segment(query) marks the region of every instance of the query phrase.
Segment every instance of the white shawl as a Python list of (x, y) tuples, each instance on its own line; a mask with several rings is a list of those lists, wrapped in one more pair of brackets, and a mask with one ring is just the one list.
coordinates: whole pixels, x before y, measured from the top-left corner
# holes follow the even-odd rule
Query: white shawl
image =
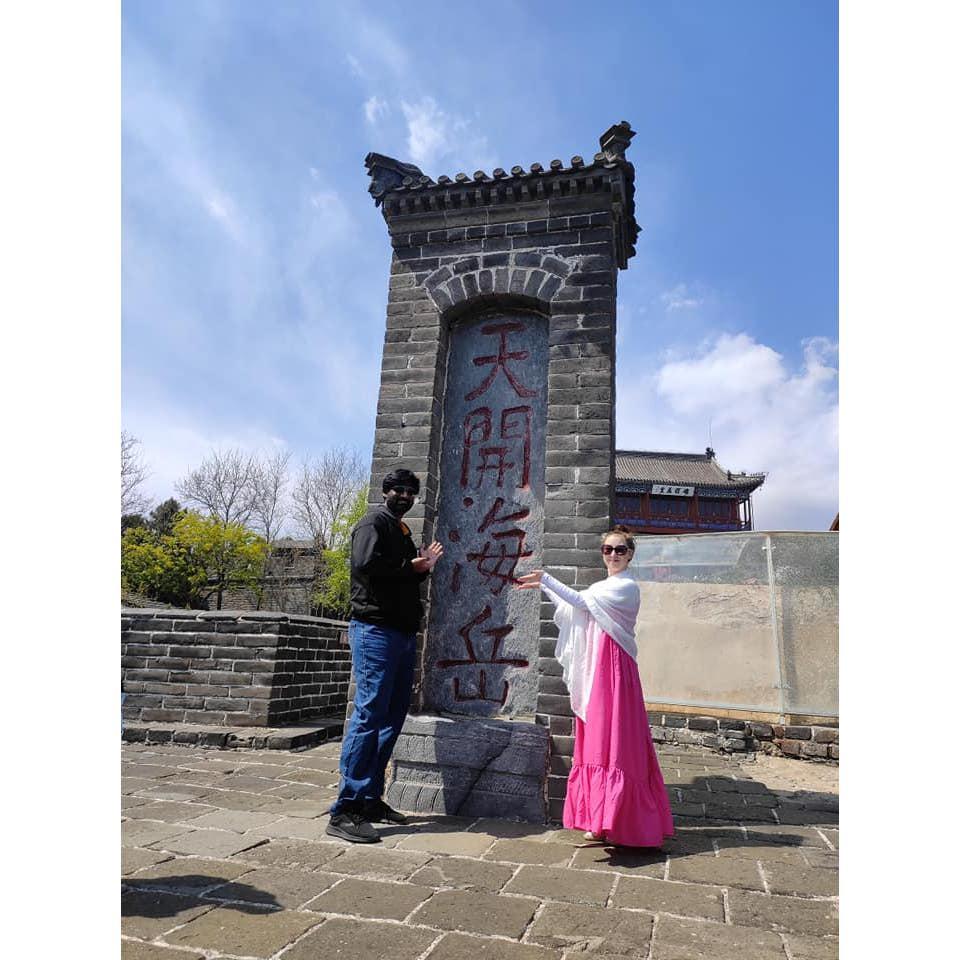
[(554, 620), (559, 628), (559, 638), (556, 645), (556, 657), (563, 669), (563, 680), (569, 691), (572, 711), (585, 721), (602, 632), (608, 633), (634, 661), (638, 655), (634, 632), (640, 605), (639, 584), (626, 570), (596, 583), (583, 592), (572, 590), (545, 573), (540, 585), (556, 605)]

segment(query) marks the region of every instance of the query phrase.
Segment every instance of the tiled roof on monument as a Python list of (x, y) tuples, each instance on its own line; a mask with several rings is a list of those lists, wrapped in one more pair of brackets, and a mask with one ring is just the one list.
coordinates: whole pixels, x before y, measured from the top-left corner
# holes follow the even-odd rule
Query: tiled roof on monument
[(655, 483), (704, 486), (753, 491), (764, 482), (766, 473), (734, 473), (718, 464), (714, 450), (708, 447), (704, 454), (649, 451), (616, 451), (616, 482)]
[(415, 165), (373, 152), (366, 154), (365, 163), (371, 179), (369, 190), (377, 205), (390, 205), (391, 213), (404, 215), (433, 214), (449, 209), (457, 211), (491, 204), (549, 200), (606, 192), (613, 194), (618, 222), (621, 226), (619, 265), (622, 270), (635, 252), (635, 245), (640, 229), (635, 219), (634, 167), (626, 158), (626, 150), (635, 134), (626, 120), (608, 128), (599, 138), (600, 151), (587, 163), (581, 155), (574, 155), (566, 167), (561, 159), (552, 159), (547, 167), (536, 161), (526, 169), (520, 165), (512, 166), (509, 172), (499, 166), (489, 175), (481, 169), (471, 175), (461, 172), (452, 177), (443, 174), (434, 180)]

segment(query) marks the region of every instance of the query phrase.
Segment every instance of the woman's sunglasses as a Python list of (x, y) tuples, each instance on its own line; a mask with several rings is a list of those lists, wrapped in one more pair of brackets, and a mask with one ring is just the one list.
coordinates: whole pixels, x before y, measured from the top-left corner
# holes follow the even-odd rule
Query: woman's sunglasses
[(613, 546), (604, 544), (606, 545), (601, 546), (601, 552), (604, 556), (608, 556), (615, 553), (618, 556), (624, 556), (629, 552), (629, 548), (624, 545), (619, 545)]

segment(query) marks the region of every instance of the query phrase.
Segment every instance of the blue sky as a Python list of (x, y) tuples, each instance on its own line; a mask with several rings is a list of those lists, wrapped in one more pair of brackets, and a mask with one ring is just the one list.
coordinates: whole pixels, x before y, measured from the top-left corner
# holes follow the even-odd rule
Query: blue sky
[(363, 157), (370, 149), (416, 163), (431, 176), (594, 154), (600, 132), (623, 118), (638, 132), (627, 155), (636, 166), (637, 218), (643, 230), (619, 289), (617, 442), (621, 448), (702, 451), (710, 441), (724, 467), (770, 473), (754, 500), (757, 526), (767, 529), (826, 529), (838, 507), (837, 328), (837, 18), (836, 3), (700, 2), (431, 4), (203, 2), (160, 3), (126, 0), (122, 26), (122, 420), (139, 439), (152, 472), (148, 492), (157, 500), (172, 494), (174, 482), (214, 447), (287, 448), (301, 459), (346, 442), (368, 457), (372, 441), (390, 253), (385, 226), (368, 193)]

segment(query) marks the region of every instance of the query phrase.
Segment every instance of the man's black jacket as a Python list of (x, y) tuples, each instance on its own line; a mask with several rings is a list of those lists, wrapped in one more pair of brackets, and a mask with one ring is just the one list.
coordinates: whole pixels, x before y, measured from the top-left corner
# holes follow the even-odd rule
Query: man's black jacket
[(410, 632), (418, 631), (423, 612), (418, 585), (427, 577), (426, 573), (417, 574), (411, 563), (417, 556), (417, 549), (407, 529), (384, 505), (370, 510), (353, 530), (351, 552), (351, 617), (356, 620)]

